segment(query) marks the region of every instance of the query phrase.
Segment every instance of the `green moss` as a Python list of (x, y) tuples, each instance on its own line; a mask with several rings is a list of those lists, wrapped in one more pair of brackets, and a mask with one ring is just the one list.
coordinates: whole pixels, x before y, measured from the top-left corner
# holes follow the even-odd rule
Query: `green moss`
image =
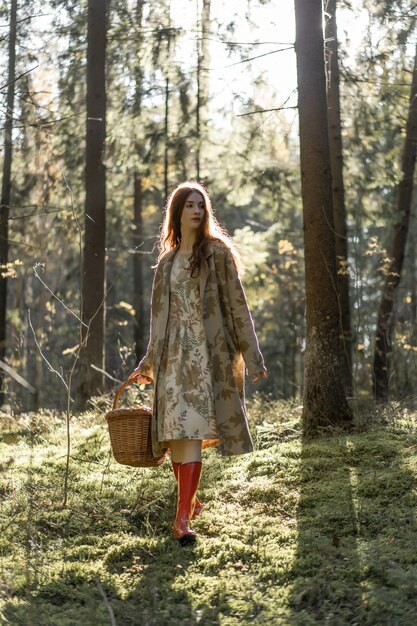
[(193, 524), (200, 538), (196, 545), (183, 549), (170, 538), (176, 488), (169, 462), (155, 471), (118, 466), (109, 455), (107, 432), (97, 408), (73, 420), (68, 507), (61, 507), (65, 462), (65, 419), (58, 414), (27, 414), (9, 419), (0, 435), (0, 574), (1, 578), (0, 623), (37, 626), (103, 626), (110, 623), (108, 604), (112, 607), (117, 623), (126, 626), (143, 624), (229, 626), (249, 624), (300, 625), (410, 625), (417, 609), (416, 499), (417, 457), (416, 414), (396, 406), (358, 420), (361, 428), (354, 434), (339, 432), (316, 439), (303, 439), (299, 426), (300, 407), (285, 403), (264, 403), (258, 395), (252, 400), (252, 429), (257, 448), (254, 454), (222, 459), (215, 450), (206, 450), (200, 494), (205, 506), (202, 516)]

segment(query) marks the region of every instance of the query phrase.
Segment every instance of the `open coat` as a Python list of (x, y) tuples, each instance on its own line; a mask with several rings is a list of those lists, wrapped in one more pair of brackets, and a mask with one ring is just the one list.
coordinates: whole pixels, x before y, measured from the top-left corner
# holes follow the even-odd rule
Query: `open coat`
[[(232, 255), (226, 245), (219, 241), (214, 240), (209, 243), (206, 256), (200, 271), (200, 292), (203, 320), (212, 369), (216, 421), (219, 438), (220, 451), (224, 456), (252, 452), (253, 445), (246, 418), (244, 387), (245, 363), (248, 374), (252, 376), (266, 370), (243, 288), (236, 269)], [(155, 388), (152, 427), (152, 442), (154, 455), (159, 457), (164, 449), (157, 439), (157, 423), (158, 419), (156, 401), (159, 370), (166, 336), (169, 313), (169, 289), (172, 264), (178, 248), (175, 248), (162, 257), (156, 269), (152, 290), (150, 339), (146, 354), (135, 370), (154, 380)]]

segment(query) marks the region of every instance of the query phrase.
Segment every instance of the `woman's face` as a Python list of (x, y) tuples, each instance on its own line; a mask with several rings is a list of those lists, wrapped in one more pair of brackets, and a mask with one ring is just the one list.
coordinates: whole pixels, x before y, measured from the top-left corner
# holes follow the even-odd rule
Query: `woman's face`
[(201, 194), (193, 190), (187, 198), (182, 211), (181, 220), (181, 228), (182, 232), (187, 231), (195, 231), (198, 229), (202, 222), (204, 214), (204, 202)]

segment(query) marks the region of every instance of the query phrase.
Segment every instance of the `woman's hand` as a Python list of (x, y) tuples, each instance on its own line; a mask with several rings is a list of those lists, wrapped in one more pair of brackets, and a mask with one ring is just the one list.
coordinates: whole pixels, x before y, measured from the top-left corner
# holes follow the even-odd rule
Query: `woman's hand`
[(129, 375), (128, 380), (132, 380), (136, 382), (136, 383), (140, 385), (143, 384), (149, 384), (153, 382), (154, 381), (150, 378), (139, 373), (139, 372), (135, 370)]
[(268, 376), (268, 372), (265, 370), (256, 375), (252, 378), (252, 382), (253, 384), (257, 384), (260, 380), (267, 377)]

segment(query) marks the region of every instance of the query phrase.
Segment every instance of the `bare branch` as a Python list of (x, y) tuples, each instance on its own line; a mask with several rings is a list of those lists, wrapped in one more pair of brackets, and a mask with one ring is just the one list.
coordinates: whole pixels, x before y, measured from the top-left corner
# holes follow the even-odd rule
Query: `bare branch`
[(36, 394), (36, 389), (29, 383), (14, 369), (4, 362), (5, 361), (0, 360), (0, 368), (2, 369), (12, 378), (19, 384), (25, 388), (33, 394)]
[[(81, 117), (85, 114), (82, 111), (81, 113), (75, 114), (70, 115), (55, 119), (47, 121), (41, 121), (29, 122), (25, 124), (18, 125), (14, 125), (14, 129), (21, 129), (29, 127), (35, 127), (33, 128), (50, 126), (56, 123), (69, 119), (77, 117)], [(96, 119), (100, 122), (100, 118), (88, 118), (91, 119)]]
[(87, 328), (87, 324), (84, 323), (77, 314), (67, 307), (63, 301), (56, 295), (42, 279), (38, 273), (37, 268), (40, 264), (36, 264), (33, 268), (35, 275), (47, 290), (63, 307), (83, 325)]
[(10, 222), (11, 221), (28, 218), (32, 217), (36, 217), (43, 216), (55, 213), (66, 212), (68, 212), (72, 210), (69, 208), (58, 208), (51, 210), (45, 211), (40, 213), (36, 212), (36, 209), (40, 207), (36, 206), (35, 207), (35, 211), (32, 213), (17, 216), (11, 217), (9, 217)]
[[(39, 13), (41, 14), (30, 15), (20, 19), (16, 21), (16, 24), (20, 24), (26, 21), (40, 17), (43, 17), (53, 15), (53, 13)], [(5, 24), (0, 24), (0, 28), (8, 28), (11, 26), (7, 23)]]
[(28, 319), (29, 325), (32, 331), (35, 343), (38, 349), (41, 356), (48, 366), (49, 370), (57, 375), (64, 385), (67, 391), (67, 393), (69, 389), (65, 380), (61, 374), (54, 368), (43, 353), (41, 348), (37, 339), (36, 333), (33, 327), (30, 314), (30, 309), (28, 309)]
[(39, 67), (39, 64), (37, 64), (37, 65), (21, 74), (14, 79), (13, 81), (9, 81), (9, 82), (1, 86), (0, 87), (0, 91), (8, 87), (10, 84), (15, 83), (21, 78), (26, 75), (30, 73)]
[(260, 58), (273, 54), (293, 49), (295, 47), (292, 45), (287, 47), (286, 47), (275, 50), (242, 60), (229, 65), (225, 66), (227, 68), (235, 66), (243, 63), (250, 62), (259, 58)]
[(296, 109), (299, 107), (297, 106), (290, 106), (286, 107), (285, 105), (289, 100), (293, 94), (298, 90), (294, 89), (285, 100), (280, 107), (264, 110), (259, 110), (245, 113), (237, 115), (237, 117), (241, 117), (251, 115), (258, 113), (265, 113), (282, 110), (287, 109)]
[(262, 110), (253, 111), (242, 114), (237, 115), (237, 117), (241, 117), (261, 113), (265, 113), (283, 110), (297, 109), (299, 107), (295, 105), (296, 106), (281, 107)]
[(104, 370), (91, 363), (90, 362), (90, 367), (95, 370), (103, 374), (108, 378), (114, 382), (115, 382), (122, 385), (123, 381), (112, 376)]
[(117, 626), (113, 609), (108, 598), (107, 597), (102, 585), (101, 584), (100, 580), (96, 576), (95, 581), (96, 585), (103, 599), (105, 605), (108, 611), (111, 623), (112, 626)]
[(293, 45), (275, 50), (248, 58), (244, 59), (228, 65), (220, 67), (212, 68), (200, 68), (203, 70), (208, 72), (216, 70), (229, 68), (238, 65), (245, 63), (273, 54), (284, 51), (293, 49), (294, 47)]

